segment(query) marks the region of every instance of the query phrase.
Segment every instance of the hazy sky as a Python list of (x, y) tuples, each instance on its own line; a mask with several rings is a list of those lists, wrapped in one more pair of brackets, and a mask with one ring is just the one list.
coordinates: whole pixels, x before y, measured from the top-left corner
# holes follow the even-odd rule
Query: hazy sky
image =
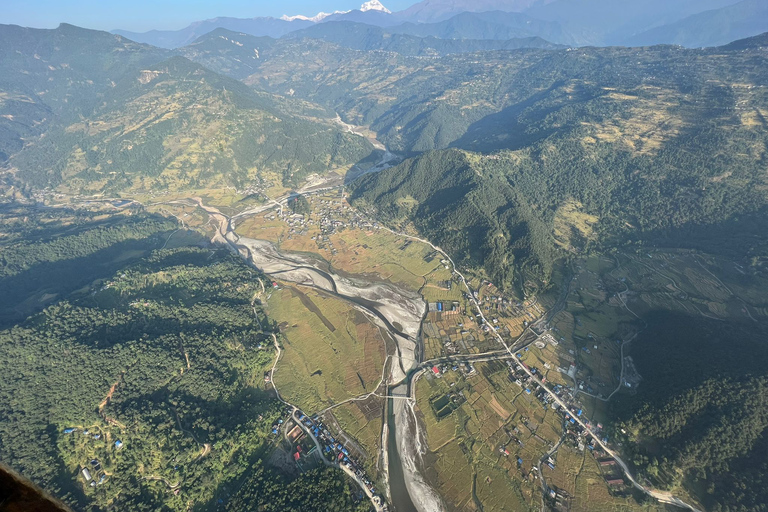
[[(118, 28), (135, 31), (143, 31), (153, 29), (178, 29), (187, 26), (190, 22), (220, 16), (245, 17), (270, 16), (278, 17), (284, 14), (296, 14), (313, 15), (320, 11), (346, 10), (359, 8), (364, 0), (154, 0), (0, 0), (0, 23), (43, 28), (55, 28), (61, 21), (93, 29), (111, 30)], [(394, 12), (408, 7), (419, 0), (379, 0), (388, 8)]]

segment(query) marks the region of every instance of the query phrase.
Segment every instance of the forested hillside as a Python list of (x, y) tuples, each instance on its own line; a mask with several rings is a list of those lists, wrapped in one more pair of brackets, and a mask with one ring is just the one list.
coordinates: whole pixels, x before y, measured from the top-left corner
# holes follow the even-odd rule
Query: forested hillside
[[(160, 219), (139, 216), (110, 224), (86, 218), (63, 227), (52, 218), (24, 223), (35, 226), (15, 240), (3, 241), (1, 285), (6, 292), (13, 277), (67, 260), (80, 264), (65, 271), (86, 286), (73, 295), (64, 294), (41, 313), (3, 328), (0, 336), (0, 408), (0, 459), (79, 510), (186, 510), (189, 502), (205, 508), (227, 494), (247, 474), (239, 505), (233, 501), (230, 510), (243, 511), (266, 506), (282, 510), (300, 510), (307, 496), (316, 501), (320, 510), (351, 510), (354, 506), (352, 492), (340, 473), (320, 471), (294, 482), (270, 470), (262, 460), (271, 454), (270, 427), (281, 413), (282, 405), (259, 385), (275, 357), (271, 338), (272, 322), (250, 304), (259, 286), (259, 275), (227, 252), (195, 248), (157, 250), (133, 263), (123, 262), (116, 273), (102, 274), (112, 267), (87, 264), (88, 257), (119, 248), (122, 240), (146, 236), (169, 229)], [(87, 467), (95, 485), (89, 486), (80, 472)], [(293, 492), (298, 485), (308, 492), (298, 498)], [(2, 304), (5, 317), (12, 304)]]
[[(425, 153), (394, 168), (366, 176), (352, 185), (357, 204), (374, 208), (393, 222), (409, 221), (468, 265), (483, 265), (488, 275), (501, 283), (511, 284), (515, 267), (531, 271), (526, 276), (547, 280), (554, 258), (592, 248), (608, 249), (634, 243), (671, 247), (692, 247), (747, 260), (766, 256), (766, 165), (768, 97), (764, 73), (765, 53), (754, 47), (740, 51), (711, 50), (700, 52), (657, 48), (648, 51), (666, 59), (682, 59), (675, 66), (653, 64), (655, 75), (643, 77), (622, 50), (599, 49), (551, 54), (545, 60), (558, 59), (558, 66), (541, 61), (533, 67), (539, 71), (569, 68), (572, 76), (585, 76), (594, 62), (613, 63), (589, 80), (548, 81), (549, 86), (519, 104), (483, 118), (451, 145), (483, 152), (478, 154), (454, 150)], [(433, 125), (443, 136), (455, 123)], [(649, 56), (641, 51), (636, 58)]]
[[(767, 256), (768, 242), (763, 235), (768, 228), (765, 191), (766, 177), (763, 167), (750, 165), (749, 155), (725, 151), (719, 159), (709, 159), (692, 140), (714, 149), (717, 143), (703, 138), (686, 140), (684, 145), (662, 150), (656, 155), (628, 152), (609, 143), (585, 143), (569, 138), (551, 137), (544, 143), (516, 151), (502, 151), (489, 156), (457, 150), (432, 151), (377, 174), (369, 174), (352, 184), (352, 202), (398, 226), (410, 221), (422, 233), (456, 256), (461, 265), (484, 267), (487, 274), (501, 286), (522, 285), (527, 278), (548, 281), (554, 260), (570, 253), (609, 249), (634, 244), (665, 247), (688, 247), (724, 254), (749, 264)], [(755, 135), (745, 128), (736, 147)]]
[(26, 142), (42, 133), (56, 116), (69, 121), (90, 113), (103, 93), (110, 88), (113, 80), (118, 80), (135, 66), (139, 67), (156, 62), (164, 57), (165, 51), (136, 43), (107, 33), (62, 24), (57, 30), (40, 30), (0, 24), (0, 71), (3, 77), (0, 81), (0, 165), (12, 154), (21, 150)]
[(127, 264), (149, 254), (153, 250), (161, 248), (178, 225), (174, 220), (131, 209), (109, 216), (81, 209), (53, 208), (32, 208), (20, 205), (0, 205), (0, 280), (4, 292), (0, 297), (0, 327), (9, 322), (18, 321), (98, 279), (106, 278)]
[[(276, 175), (285, 186), (294, 186), (309, 174), (349, 167), (371, 155), (372, 148), (366, 139), (342, 132), (329, 121), (319, 123), (287, 112), (298, 108), (285, 108), (286, 100), (257, 93), (237, 81), (218, 74), (164, 50), (129, 42), (119, 36), (63, 25), (55, 30), (33, 30), (10, 26), (0, 27), (0, 39), (21, 39), (0, 49), (3, 55), (0, 68), (7, 75), (0, 90), (0, 107), (3, 111), (0, 149), (19, 182), (36, 188), (55, 187), (67, 193), (134, 193), (215, 187), (245, 190), (260, 184), (266, 175)], [(70, 49), (84, 47), (79, 54)]]
[(688, 129), (712, 120), (729, 121), (708, 127), (727, 137), (729, 128), (745, 124), (765, 129), (754, 109), (765, 108), (765, 52), (756, 45), (737, 53), (726, 48), (697, 50), (661, 46), (646, 48), (583, 48), (567, 50), (525, 50), (467, 53), (431, 59), (416, 58), (390, 53), (356, 51), (318, 40), (281, 41), (260, 55), (259, 70), (244, 82), (282, 94), (288, 93), (320, 104), (340, 113), (350, 124), (370, 125), (393, 151), (411, 152), (452, 147), (474, 150), (516, 149), (540, 141), (555, 133), (580, 130), (583, 138), (620, 142), (626, 150), (651, 151), (664, 144), (673, 144), (678, 136), (693, 135)]
[[(464, 266), (482, 266), (493, 281), (499, 286), (509, 286), (527, 270), (532, 276), (541, 277), (549, 274), (556, 254), (548, 229), (547, 219), (541, 219), (531, 203), (538, 198), (528, 198), (506, 180), (506, 167), (511, 160), (490, 160), (480, 155), (453, 150), (428, 152), (421, 157), (407, 161), (391, 170), (365, 176), (352, 184), (352, 200), (354, 204), (397, 226), (412, 222), (420, 232), (456, 257), (456, 262)], [(516, 284), (523, 286), (519, 278)]]
[(721, 322), (665, 312), (656, 312), (647, 318), (649, 329), (642, 334), (632, 350), (632, 355), (644, 380), (636, 396), (615, 403), (612, 408), (619, 419), (616, 435), (632, 442), (626, 444), (631, 459), (656, 487), (670, 489), (684, 486), (698, 496), (708, 510), (728, 512), (766, 510), (768, 482), (768, 402), (768, 371), (765, 366), (768, 350), (764, 342), (768, 331), (768, 325), (733, 321)]

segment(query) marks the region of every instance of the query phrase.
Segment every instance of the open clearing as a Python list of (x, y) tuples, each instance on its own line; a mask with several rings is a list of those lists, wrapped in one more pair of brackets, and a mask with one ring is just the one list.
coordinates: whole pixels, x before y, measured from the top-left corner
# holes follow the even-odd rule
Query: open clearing
[(380, 383), (385, 357), (385, 343), (378, 328), (362, 313), (342, 300), (307, 288), (293, 285), (275, 289), (267, 303), (268, 316), (278, 323), (284, 342), (284, 354), (278, 366), (275, 378), (281, 392), (287, 400), (311, 414), (336, 403), (373, 391)]

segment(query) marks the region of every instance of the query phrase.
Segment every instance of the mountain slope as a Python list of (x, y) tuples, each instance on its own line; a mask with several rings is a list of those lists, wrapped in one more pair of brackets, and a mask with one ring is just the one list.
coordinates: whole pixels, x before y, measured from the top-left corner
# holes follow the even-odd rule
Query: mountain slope
[(481, 12), (494, 11), (521, 12), (542, 0), (423, 0), (406, 9), (395, 13), (395, 16), (405, 21), (416, 23), (433, 23), (442, 21), (463, 12)]
[(278, 40), (268, 37), (259, 37), (222, 28), (218, 28), (201, 37), (192, 43), (177, 50), (181, 55), (214, 71), (238, 79), (242, 79), (258, 71), (261, 59)]
[(718, 46), (739, 39), (768, 31), (768, 3), (761, 0), (744, 0), (734, 5), (693, 15), (676, 22), (649, 30), (629, 39), (629, 43), (633, 45), (646, 45), (664, 43), (676, 44), (689, 47)]
[(295, 184), (308, 174), (353, 164), (372, 152), (369, 143), (360, 137), (342, 133), (333, 128), (278, 113), (268, 96), (260, 96), (239, 82), (212, 72), (182, 57), (174, 57), (146, 69), (137, 71), (117, 84), (91, 116), (74, 123), (63, 123), (52, 128), (39, 140), (11, 159), (11, 163), (19, 169), (19, 177), (37, 186), (58, 186), (64, 190), (81, 193), (165, 190), (233, 186), (241, 190), (258, 185), (267, 173), (277, 173), (284, 184)]
[(129, 39), (159, 47), (173, 49), (189, 44), (204, 35), (218, 28), (223, 28), (256, 36), (280, 37), (292, 31), (313, 25), (311, 21), (297, 19), (289, 21), (267, 17), (245, 19), (241, 18), (221, 17), (207, 20), (196, 22), (183, 29), (177, 30), (156, 30), (140, 33), (114, 29), (113, 33), (121, 35)]
[(523, 48), (537, 48), (554, 49), (560, 47), (537, 37), (520, 38), (508, 40), (494, 40), (442, 39), (434, 37), (420, 37), (404, 34), (390, 33), (385, 29), (366, 24), (347, 22), (330, 22), (293, 32), (284, 37), (293, 39), (310, 38), (331, 42), (348, 48), (367, 51), (376, 50), (389, 51), (412, 56), (434, 56), (490, 50), (507, 50)]
[[(533, 18), (560, 23), (565, 29), (579, 37), (581, 44), (598, 45), (628, 45), (633, 36), (655, 27), (671, 23), (703, 11), (720, 8), (734, 4), (739, 0), (645, 0), (640, 2), (633, 0), (556, 0), (550, 3), (540, 3), (534, 5), (525, 13)], [(667, 43), (671, 41), (657, 41)]]
[(59, 116), (75, 119), (90, 112), (113, 83), (135, 66), (141, 66), (156, 62), (167, 55), (165, 51), (135, 43), (115, 35), (62, 24), (54, 30), (31, 29), (10, 25), (0, 25), (0, 109), (0, 163), (23, 148), (25, 143), (44, 132), (53, 118)]
[[(520, 286), (532, 277), (546, 281), (556, 257), (597, 247), (603, 250), (631, 244), (697, 248), (743, 259), (768, 256), (768, 240), (759, 233), (768, 232), (768, 121), (768, 93), (759, 85), (767, 82), (768, 57), (759, 49), (691, 51), (666, 47), (644, 50), (597, 49), (549, 53), (537, 61), (527, 56), (528, 67), (517, 77), (507, 69), (501, 72), (512, 81), (499, 84), (486, 75), (479, 83), (494, 83), (495, 90), (520, 94), (509, 107), (479, 120), (451, 145), (481, 153), (451, 150), (427, 153), (381, 173), (364, 176), (354, 184), (354, 198), (362, 207), (373, 208), (395, 225), (411, 223), (468, 266), (483, 267), (495, 283)], [(414, 113), (423, 121), (431, 118), (432, 126), (422, 128), (422, 135), (458, 127), (450, 110)], [(569, 232), (557, 234), (555, 225), (570, 225)], [(587, 229), (573, 219), (590, 218)]]
[[(658, 147), (699, 114), (694, 105), (703, 103), (709, 116), (724, 111), (736, 114), (737, 101), (746, 96), (762, 103), (762, 89), (744, 89), (739, 83), (763, 84), (755, 59), (762, 63), (766, 57), (756, 49), (748, 55), (722, 57), (722, 50), (691, 51), (662, 46), (646, 49), (588, 48), (571, 51), (523, 50), (453, 55), (427, 60), (392, 54), (354, 51), (317, 40), (284, 41), (274, 46), (260, 62), (259, 71), (246, 79), (246, 83), (280, 94), (290, 93), (339, 113), (350, 123), (371, 126), (393, 151), (416, 152), (453, 146), (474, 151), (516, 149), (568, 128), (596, 126), (596, 135), (605, 139), (616, 129), (628, 132), (626, 143), (638, 149)], [(541, 130), (542, 121), (549, 123), (549, 129)], [(664, 116), (671, 116), (676, 120), (664, 123)], [(561, 116), (560, 123), (546, 121)], [(742, 116), (751, 119), (748, 110)], [(651, 113), (658, 108), (658, 117)]]
[(421, 37), (431, 36), (443, 39), (480, 39), (507, 40), (516, 38), (537, 37), (560, 44), (579, 44), (581, 39), (564, 30), (560, 23), (551, 21), (544, 21), (533, 18), (524, 13), (490, 11), (477, 13), (469, 12), (461, 13), (440, 22), (428, 23), (406, 23), (388, 28), (388, 32), (406, 34)]

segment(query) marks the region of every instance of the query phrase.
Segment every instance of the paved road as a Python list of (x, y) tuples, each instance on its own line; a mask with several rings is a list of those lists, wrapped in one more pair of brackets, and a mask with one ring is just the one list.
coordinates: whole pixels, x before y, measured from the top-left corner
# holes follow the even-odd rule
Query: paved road
[[(624, 472), (626, 478), (635, 488), (664, 503), (675, 505), (682, 508), (686, 508), (695, 512), (702, 512), (691, 505), (671, 495), (670, 493), (647, 488), (638, 482), (631, 473), (627, 464), (605, 443), (576, 415), (571, 415), (578, 425), (594, 439), (596, 443), (606, 454), (614, 459)], [(475, 305), (485, 325), (491, 325), (487, 320), (480, 305), (474, 297), (472, 290), (464, 276), (447, 253), (428, 241), (420, 238), (384, 228), (396, 234), (414, 239), (427, 244), (440, 253), (449, 261), (454, 272), (461, 280), (468, 293), (470, 301)], [(531, 380), (537, 384), (549, 394), (553, 401), (562, 407), (565, 412), (570, 410), (567, 404), (556, 394), (541, 382), (527, 367), (520, 364), (514, 357), (514, 353), (497, 331), (491, 330), (505, 350), (515, 361), (516, 365), (526, 373)]]
[[(609, 456), (615, 459), (618, 465), (622, 468), (627, 479), (633, 486), (652, 497), (662, 502), (689, 509), (695, 512), (700, 512), (699, 510), (669, 493), (647, 488), (642, 485), (633, 477), (627, 464), (594, 433), (589, 428), (578, 416), (572, 415), (573, 419), (591, 436), (595, 439), (596, 444)], [(460, 278), (468, 293), (469, 299), (477, 309), (483, 322), (487, 325), (491, 325), (483, 313), (480, 305), (474, 297), (473, 292), (465, 277), (460, 271), (447, 253), (429, 241), (422, 238), (395, 231), (382, 226), (382, 228), (397, 235), (416, 240), (428, 245), (441, 254), (450, 262), (454, 274)], [(527, 367), (520, 364), (514, 357), (514, 353), (497, 331), (491, 330), (499, 343), (503, 346), (505, 351), (514, 360), (516, 365), (526, 373), (531, 380), (537, 384), (549, 394), (553, 401), (562, 407), (565, 412), (569, 410), (567, 404), (557, 395), (540, 381)], [(216, 238), (221, 237), (226, 244), (231, 244), (225, 237), (230, 219), (214, 208), (204, 206), (200, 198), (192, 199), (203, 209), (217, 220), (219, 225)], [(277, 203), (279, 207), (283, 201), (290, 196), (286, 196), (279, 199), (270, 206), (260, 207), (240, 214), (232, 218), (246, 216), (273, 207)], [(279, 400), (296, 410), (297, 408), (280, 397), (272, 376), (272, 382)], [(275, 345), (279, 351), (271, 372), (273, 376), (280, 353), (275, 337)], [(310, 431), (305, 430), (314, 441), (319, 444)], [(367, 487), (363, 485), (363, 489), (368, 493)], [(321, 458), (330, 464), (324, 457), (320, 454)]]
[(293, 419), (313, 442), (317, 448), (317, 453), (325, 465), (341, 469), (355, 481), (364, 492), (371, 502), (377, 512), (382, 512), (385, 510), (380, 500), (374, 496), (362, 480), (352, 471), (347, 467), (328, 460), (322, 453), (323, 449), (320, 443), (311, 430), (304, 425), (298, 418), (299, 408), (288, 402), (281, 397), (275, 383), (274, 374), (276, 367), (281, 355), (281, 351), (276, 336), (272, 334), (274, 345), (277, 353), (272, 367), (270, 371), (270, 378), (272, 386), (279, 401), (291, 408), (291, 415)]

